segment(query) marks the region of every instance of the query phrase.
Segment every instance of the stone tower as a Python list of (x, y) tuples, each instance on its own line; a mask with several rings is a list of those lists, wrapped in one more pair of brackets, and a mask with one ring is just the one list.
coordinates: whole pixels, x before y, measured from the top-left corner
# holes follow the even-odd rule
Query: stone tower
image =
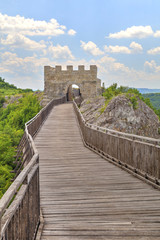
[(53, 67), (47, 66), (44, 67), (44, 105), (54, 98), (59, 98), (67, 95), (68, 90), (72, 84), (76, 84), (80, 89), (80, 92), (83, 99), (90, 97), (98, 96), (101, 92), (101, 80), (97, 78), (97, 67), (96, 65), (92, 65), (90, 66), (90, 70), (85, 70), (83, 65), (79, 65), (81, 66), (78, 66), (78, 70), (73, 70), (73, 66), (67, 66), (67, 70), (62, 70), (61, 66), (57, 66)]

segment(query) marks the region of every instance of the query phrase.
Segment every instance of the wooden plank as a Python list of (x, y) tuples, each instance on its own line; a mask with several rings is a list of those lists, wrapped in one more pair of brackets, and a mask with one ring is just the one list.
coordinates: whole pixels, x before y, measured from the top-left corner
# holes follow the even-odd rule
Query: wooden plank
[[(160, 231), (159, 227), (160, 219), (160, 193), (158, 190), (136, 178), (123, 170), (109, 163), (88, 149), (83, 145), (72, 104), (63, 104), (54, 108), (35, 139), (36, 146), (40, 155), (40, 180), (41, 206), (44, 218), (44, 227), (41, 240), (77, 240), (92, 240), (96, 239), (121, 240), (156, 240), (160, 239)], [(130, 146), (130, 140), (128, 140), (128, 145), (121, 142), (123, 150), (120, 154), (121, 157), (130, 155), (125, 153)], [(101, 149), (106, 149), (110, 145), (100, 145), (95, 137), (93, 140)], [(113, 143), (113, 136), (102, 138), (105, 139)], [(85, 136), (91, 140), (91, 133)], [(125, 158), (125, 162), (134, 160)], [(109, 150), (113, 155), (113, 149)], [(118, 146), (119, 141), (115, 142)], [(138, 164), (141, 164), (138, 159)]]

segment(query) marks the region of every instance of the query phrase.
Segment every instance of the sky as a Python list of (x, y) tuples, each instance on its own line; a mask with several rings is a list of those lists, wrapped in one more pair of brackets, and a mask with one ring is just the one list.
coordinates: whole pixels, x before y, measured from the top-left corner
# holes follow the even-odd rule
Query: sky
[(30, 88), (43, 90), (44, 86), (44, 66), (49, 65), (53, 67), (56, 65), (62, 65), (63, 70), (68, 65), (73, 65), (75, 70), (78, 69), (78, 65), (85, 65), (85, 69), (89, 69), (89, 65), (97, 65), (98, 69), (98, 76), (105, 85), (107, 87), (114, 83), (125, 86), (141, 88), (160, 88), (160, 1), (158, 0), (54, 0), (6, 0), (0, 2), (0, 76), (10, 83), (22, 88)]

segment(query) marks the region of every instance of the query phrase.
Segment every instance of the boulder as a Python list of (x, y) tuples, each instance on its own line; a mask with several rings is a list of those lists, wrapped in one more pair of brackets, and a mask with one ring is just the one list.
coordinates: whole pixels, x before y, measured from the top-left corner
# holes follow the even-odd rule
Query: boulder
[(158, 116), (154, 112), (151, 108), (146, 105), (143, 101), (137, 98), (137, 106), (135, 107), (132, 103), (130, 99), (125, 95), (118, 95), (108, 102), (106, 100), (104, 97), (101, 97), (86, 99), (81, 103), (80, 111), (81, 111), (84, 117), (87, 122), (95, 125), (123, 132), (135, 134), (143, 136), (151, 137), (156, 138), (160, 138), (159, 130), (160, 128), (160, 124)]

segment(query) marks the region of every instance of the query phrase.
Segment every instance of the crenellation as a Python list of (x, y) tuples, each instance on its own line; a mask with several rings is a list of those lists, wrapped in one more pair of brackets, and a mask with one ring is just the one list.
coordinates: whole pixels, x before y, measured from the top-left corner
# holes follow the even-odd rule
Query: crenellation
[(97, 78), (97, 66), (95, 65), (91, 65), (89, 70), (85, 70), (85, 69), (84, 65), (80, 65), (78, 66), (78, 70), (73, 70), (73, 66), (72, 65), (68, 65), (66, 69), (67, 70), (62, 70), (62, 66), (57, 66), (53, 67), (47, 66), (44, 67), (44, 76), (45, 86), (44, 91), (45, 99), (48, 99), (48, 103), (51, 99), (67, 95), (68, 94), (68, 90), (72, 84), (76, 84), (79, 86), (82, 98), (93, 97), (99, 95), (101, 90), (101, 83), (100, 79)]
[(95, 65), (90, 65), (90, 70), (92, 74), (96, 74), (97, 76), (97, 66)]
[(45, 75), (49, 72), (51, 67), (49, 66), (44, 66), (44, 75)]
[(57, 72), (61, 72), (62, 70), (62, 66), (56, 65), (55, 68), (56, 73)]
[(55, 73), (62, 72), (60, 73), (65, 74), (69, 72), (75, 72), (76, 74), (80, 74), (82, 73), (87, 75), (90, 74), (97, 74), (97, 66), (95, 65), (90, 65), (90, 69), (89, 70), (85, 70), (85, 66), (84, 65), (80, 65), (78, 66), (78, 70), (74, 70), (73, 67), (73, 65), (67, 65), (66, 70), (64, 70), (63, 71), (62, 66), (58, 65), (54, 66), (56, 67), (44, 66), (44, 72), (52, 72), (52, 75), (54, 71)]
[(67, 67), (67, 71), (72, 72), (73, 70), (73, 66), (72, 65), (68, 65)]
[(84, 71), (85, 71), (84, 66), (85, 65), (79, 65), (78, 67), (78, 71), (81, 71), (79, 72)]

